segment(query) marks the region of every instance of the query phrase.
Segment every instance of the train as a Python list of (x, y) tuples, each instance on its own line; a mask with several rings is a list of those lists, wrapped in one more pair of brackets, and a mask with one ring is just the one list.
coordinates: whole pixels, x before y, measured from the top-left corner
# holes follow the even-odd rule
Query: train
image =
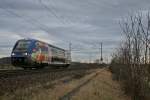
[(17, 67), (21, 67), (25, 69), (30, 68), (42, 68), (46, 66), (64, 67), (68, 67), (70, 65), (71, 59), (71, 53), (67, 50), (65, 50), (61, 48), (55, 46), (42, 41), (41, 41), (34, 39), (21, 39), (17, 41), (14, 46), (11, 53), (11, 61), (12, 65), (16, 66)]

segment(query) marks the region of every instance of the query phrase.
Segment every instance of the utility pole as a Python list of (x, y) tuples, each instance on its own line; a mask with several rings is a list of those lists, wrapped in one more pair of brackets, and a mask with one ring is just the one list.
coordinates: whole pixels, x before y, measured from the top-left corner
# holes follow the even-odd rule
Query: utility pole
[(69, 50), (70, 58), (69, 56), (70, 60), (71, 62), (72, 56), (71, 57), (72, 50), (72, 43), (69, 43)]
[(102, 52), (103, 54), (102, 49), (102, 41), (100, 44), (100, 49), (99, 47), (100, 51), (99, 63), (102, 63), (103, 61), (103, 57)]

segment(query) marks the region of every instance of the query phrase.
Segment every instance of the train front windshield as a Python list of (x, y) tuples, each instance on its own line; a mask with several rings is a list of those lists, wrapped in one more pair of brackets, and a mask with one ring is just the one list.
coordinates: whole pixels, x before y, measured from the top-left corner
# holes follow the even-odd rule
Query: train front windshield
[(19, 52), (26, 52), (31, 42), (32, 41), (24, 40), (20, 40), (16, 45), (14, 49), (14, 51)]

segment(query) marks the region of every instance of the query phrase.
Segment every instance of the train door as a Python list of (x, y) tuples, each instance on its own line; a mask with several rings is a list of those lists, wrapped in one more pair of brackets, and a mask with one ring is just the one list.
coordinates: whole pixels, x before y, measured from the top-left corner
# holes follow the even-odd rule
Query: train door
[(48, 60), (49, 62), (48, 58), (49, 54), (48, 53), (48, 46), (46, 44), (42, 46), (41, 49), (41, 53), (43, 57), (42, 59), (43, 63), (48, 64)]
[(36, 58), (38, 63), (42, 63), (43, 58), (42, 55), (42, 51), (40, 46), (37, 46), (36, 50), (37, 48), (37, 54)]
[(36, 62), (39, 63), (46, 63), (47, 62), (46, 57), (46, 53), (48, 52), (47, 49), (43, 43), (37, 42), (36, 45)]
[(52, 49), (49, 45), (48, 47), (48, 64), (51, 64), (52, 62)]
[(38, 42), (36, 42), (35, 47), (36, 48), (33, 48), (31, 57), (33, 62), (40, 63), (40, 58), (41, 50), (39, 46)]

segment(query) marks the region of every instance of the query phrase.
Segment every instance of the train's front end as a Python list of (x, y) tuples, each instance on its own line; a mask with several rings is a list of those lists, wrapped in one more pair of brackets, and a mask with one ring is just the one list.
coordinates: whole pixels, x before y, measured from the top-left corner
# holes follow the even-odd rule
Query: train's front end
[(25, 66), (30, 65), (31, 61), (31, 50), (30, 50), (32, 45), (32, 41), (31, 40), (27, 40), (23, 39), (22, 40), (18, 40), (15, 45), (12, 51), (11, 55), (11, 59), (12, 65), (21, 67)]

